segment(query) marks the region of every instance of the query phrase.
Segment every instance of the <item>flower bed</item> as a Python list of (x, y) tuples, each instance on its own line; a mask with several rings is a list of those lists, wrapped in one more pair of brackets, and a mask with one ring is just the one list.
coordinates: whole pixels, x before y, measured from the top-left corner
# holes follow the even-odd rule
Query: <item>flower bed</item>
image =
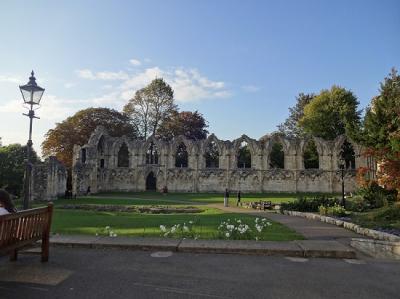
[(158, 206), (134, 206), (112, 205), (100, 205), (84, 204), (79, 205), (64, 205), (57, 208), (64, 209), (71, 209), (84, 210), (104, 212), (131, 212), (140, 213), (161, 214), (186, 213), (200, 213), (204, 211), (196, 207), (180, 207)]

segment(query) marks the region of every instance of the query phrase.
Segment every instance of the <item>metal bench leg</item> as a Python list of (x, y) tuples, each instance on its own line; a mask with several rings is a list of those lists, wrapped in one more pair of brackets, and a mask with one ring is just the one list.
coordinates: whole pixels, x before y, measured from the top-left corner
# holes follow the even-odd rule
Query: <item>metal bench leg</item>
[(49, 237), (47, 234), (45, 237), (44, 235), (42, 239), (41, 252), (41, 261), (43, 262), (47, 262), (49, 257)]

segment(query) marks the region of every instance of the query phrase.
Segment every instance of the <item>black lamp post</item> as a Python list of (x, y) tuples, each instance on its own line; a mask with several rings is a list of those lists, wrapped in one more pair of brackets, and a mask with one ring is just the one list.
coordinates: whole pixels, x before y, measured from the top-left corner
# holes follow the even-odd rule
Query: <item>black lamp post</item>
[(345, 207), (345, 193), (344, 182), (344, 178), (345, 166), (343, 161), (342, 160), (340, 165), (341, 175), (342, 191), (342, 206)]
[(25, 174), (24, 189), (24, 193), (23, 209), (29, 209), (29, 202), (31, 194), (31, 179), (32, 165), (30, 161), (32, 148), (32, 126), (33, 118), (37, 118), (33, 109), (34, 105), (39, 105), (43, 94), (45, 89), (37, 85), (35, 76), (32, 70), (29, 82), (25, 85), (19, 86), (24, 102), (27, 106), (28, 114), (22, 114), (30, 118), (29, 133), (29, 138), (27, 144), (27, 157)]

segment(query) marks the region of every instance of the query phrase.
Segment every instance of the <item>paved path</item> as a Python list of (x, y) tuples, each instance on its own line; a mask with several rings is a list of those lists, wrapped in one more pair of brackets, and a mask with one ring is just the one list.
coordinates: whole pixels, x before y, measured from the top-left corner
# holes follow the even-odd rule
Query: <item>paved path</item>
[(370, 260), (315, 259), (234, 255), (230, 254), (203, 254), (133, 251), (108, 249), (104, 250), (94, 249), (90, 250), (75, 248), (52, 248), (49, 263), (41, 263), (38, 256), (21, 255), (19, 261), (12, 263), (6, 258), (0, 258), (0, 299), (61, 299), (66, 298), (83, 299), (176, 298), (301, 298), (314, 299), (321, 298), (384, 299), (399, 298), (400, 290), (400, 263)]
[(292, 216), (275, 213), (270, 211), (266, 211), (247, 209), (239, 208), (235, 206), (231, 207), (224, 207), (223, 204), (212, 204), (208, 207), (213, 207), (227, 212), (242, 213), (256, 216), (265, 217), (282, 224), (292, 229), (302, 235), (307, 239), (312, 240), (339, 240), (348, 244), (350, 238), (365, 238), (365, 237), (349, 230), (339, 227), (335, 225), (326, 223), (316, 220), (312, 220), (301, 217)]

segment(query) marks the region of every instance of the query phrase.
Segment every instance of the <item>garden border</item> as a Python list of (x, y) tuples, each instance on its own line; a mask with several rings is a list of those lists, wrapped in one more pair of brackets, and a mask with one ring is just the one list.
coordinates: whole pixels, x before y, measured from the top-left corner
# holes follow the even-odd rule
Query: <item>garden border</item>
[(367, 236), (377, 240), (395, 242), (400, 242), (400, 236), (395, 235), (371, 229), (365, 228), (353, 223), (331, 217), (327, 216), (322, 216), (314, 213), (306, 212), (292, 211), (284, 210), (281, 214), (292, 216), (296, 216), (314, 220), (318, 220), (326, 223), (331, 224), (351, 230), (361, 235)]

